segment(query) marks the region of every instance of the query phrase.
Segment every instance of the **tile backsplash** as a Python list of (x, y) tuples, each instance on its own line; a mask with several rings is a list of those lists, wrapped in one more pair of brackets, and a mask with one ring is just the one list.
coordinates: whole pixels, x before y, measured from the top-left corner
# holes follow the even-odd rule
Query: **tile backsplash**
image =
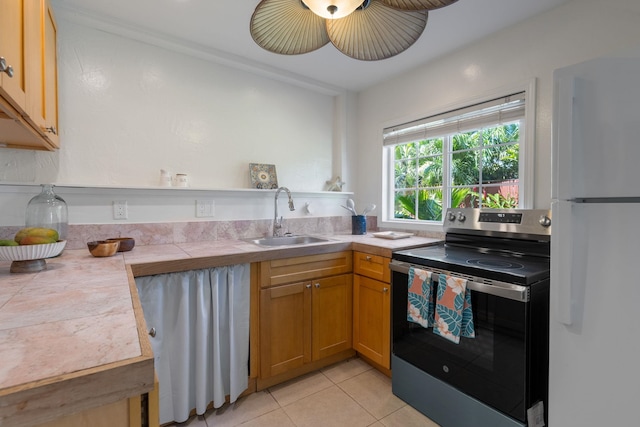
[[(271, 234), (273, 220), (239, 220), (237, 221), (206, 221), (150, 223), (104, 224), (69, 224), (66, 249), (79, 249), (86, 248), (86, 242), (115, 237), (134, 237), (137, 245), (171, 244), (214, 240), (237, 239), (266, 236)], [(351, 234), (351, 216), (334, 216), (332, 217), (297, 218), (285, 220), (284, 226), (285, 230), (295, 234)], [(0, 227), (0, 239), (12, 239), (16, 232), (22, 227), (8, 226)], [(367, 218), (367, 231), (377, 231), (377, 217), (372, 216)]]

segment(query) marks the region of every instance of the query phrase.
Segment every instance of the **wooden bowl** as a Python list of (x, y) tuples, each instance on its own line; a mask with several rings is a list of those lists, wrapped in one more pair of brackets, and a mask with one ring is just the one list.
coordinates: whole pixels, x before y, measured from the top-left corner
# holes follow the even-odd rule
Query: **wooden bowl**
[(118, 251), (120, 245), (120, 241), (108, 241), (105, 240), (101, 241), (96, 241), (88, 242), (87, 245), (90, 252), (94, 257), (107, 257), (115, 255)]
[(119, 247), (118, 252), (125, 252), (130, 251), (134, 248), (135, 244), (135, 239), (130, 237), (119, 237), (117, 238), (109, 238), (105, 240), (108, 242), (118, 241), (120, 242), (120, 246)]

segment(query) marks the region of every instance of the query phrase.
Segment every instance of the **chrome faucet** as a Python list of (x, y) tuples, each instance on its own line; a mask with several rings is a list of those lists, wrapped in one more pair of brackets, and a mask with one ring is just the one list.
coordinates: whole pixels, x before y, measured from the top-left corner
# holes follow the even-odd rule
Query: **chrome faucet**
[(273, 236), (278, 237), (282, 236), (283, 221), (283, 217), (278, 215), (278, 197), (280, 192), (284, 190), (288, 196), (288, 203), (290, 212), (295, 210), (293, 201), (290, 190), (285, 187), (281, 187), (277, 189), (275, 194), (274, 207), (274, 213)]

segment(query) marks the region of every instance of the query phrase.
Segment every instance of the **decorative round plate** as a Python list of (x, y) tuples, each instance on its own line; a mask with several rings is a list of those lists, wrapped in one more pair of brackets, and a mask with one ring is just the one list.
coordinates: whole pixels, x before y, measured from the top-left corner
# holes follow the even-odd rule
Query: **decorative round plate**
[(66, 240), (62, 240), (54, 243), (46, 244), (25, 245), (13, 246), (0, 246), (0, 260), (9, 261), (22, 261), (42, 259), (54, 257), (60, 254), (66, 245)]

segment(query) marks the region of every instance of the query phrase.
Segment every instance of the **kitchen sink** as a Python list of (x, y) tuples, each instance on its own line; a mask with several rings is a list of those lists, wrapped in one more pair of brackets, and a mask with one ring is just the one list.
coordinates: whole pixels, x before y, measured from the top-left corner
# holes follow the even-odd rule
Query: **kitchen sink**
[(255, 244), (262, 246), (267, 246), (271, 247), (278, 246), (299, 245), (303, 245), (317, 243), (329, 242), (331, 240), (327, 239), (318, 237), (303, 235), (296, 235), (298, 236), (266, 237), (251, 239), (248, 240)]

